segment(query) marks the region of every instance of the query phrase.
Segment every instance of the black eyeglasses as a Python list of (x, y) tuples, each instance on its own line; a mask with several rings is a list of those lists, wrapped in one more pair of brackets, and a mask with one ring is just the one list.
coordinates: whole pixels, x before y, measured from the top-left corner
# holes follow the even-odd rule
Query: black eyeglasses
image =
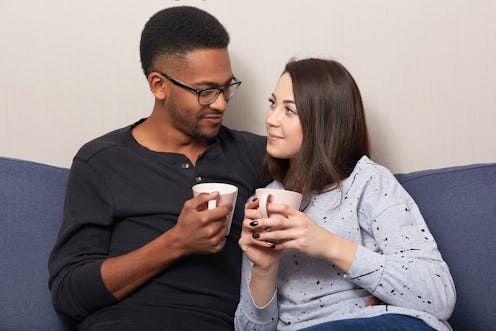
[(198, 103), (202, 105), (207, 105), (211, 104), (216, 101), (221, 92), (222, 92), (226, 101), (227, 101), (235, 94), (239, 87), (242, 81), (237, 80), (233, 75), (232, 82), (224, 86), (216, 88), (197, 89), (179, 81), (175, 79), (164, 73), (159, 73), (175, 85), (191, 91), (197, 94), (198, 98)]

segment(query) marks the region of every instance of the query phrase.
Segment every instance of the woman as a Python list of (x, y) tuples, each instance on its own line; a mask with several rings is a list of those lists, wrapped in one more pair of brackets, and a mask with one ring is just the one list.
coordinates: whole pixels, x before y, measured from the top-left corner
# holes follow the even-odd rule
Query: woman
[(242, 274), (241, 299), (236, 312), (235, 323), (237, 330), (362, 330), (451, 330), (447, 321), (454, 307), (456, 295), (451, 275), (416, 204), (388, 170), (370, 160), (368, 135), (360, 92), (353, 78), (343, 66), (335, 61), (319, 59), (305, 59), (288, 63), (269, 101), (270, 107), (266, 115), (267, 143), (266, 167), (275, 180), (268, 186), (301, 192), (305, 201), (299, 211), (282, 204), (269, 204), (269, 212), (284, 214), (286, 218), (260, 218), (257, 200), (247, 203), (242, 233), (239, 243), (244, 252)]

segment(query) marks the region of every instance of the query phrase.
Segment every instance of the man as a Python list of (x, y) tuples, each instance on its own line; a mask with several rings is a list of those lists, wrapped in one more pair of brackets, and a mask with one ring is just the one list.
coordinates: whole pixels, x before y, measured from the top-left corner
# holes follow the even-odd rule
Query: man
[[(140, 48), (142, 66), (155, 100), (153, 111), (149, 117), (130, 126), (111, 132), (84, 145), (74, 158), (67, 187), (63, 224), (49, 260), (49, 283), (55, 308), (60, 314), (77, 322), (81, 330), (229, 330), (233, 328), (233, 317), (239, 297), (241, 251), (238, 244), (245, 203), (256, 187), (263, 187), (270, 181), (262, 171), (262, 161), (265, 148), (265, 138), (250, 133), (233, 131), (221, 125), (226, 105), (241, 84), (232, 73), (228, 51), (229, 35), (223, 26), (210, 14), (193, 7), (174, 7), (160, 11), (150, 18), (142, 32)], [(201, 182), (223, 182), (236, 185), (239, 190), (236, 206), (227, 206), (206, 210), (206, 201), (217, 198), (218, 193), (204, 194), (192, 199), (191, 186)], [(235, 208), (233, 223), (229, 235), (224, 221), (231, 208)]]

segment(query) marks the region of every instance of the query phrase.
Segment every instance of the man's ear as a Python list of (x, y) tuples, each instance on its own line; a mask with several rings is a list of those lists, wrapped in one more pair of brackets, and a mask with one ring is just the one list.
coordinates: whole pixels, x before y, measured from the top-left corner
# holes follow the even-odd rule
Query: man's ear
[(156, 99), (161, 100), (165, 100), (168, 94), (168, 90), (169, 86), (166, 81), (164, 77), (159, 74), (155, 72), (151, 72), (148, 77), (148, 81), (149, 87)]

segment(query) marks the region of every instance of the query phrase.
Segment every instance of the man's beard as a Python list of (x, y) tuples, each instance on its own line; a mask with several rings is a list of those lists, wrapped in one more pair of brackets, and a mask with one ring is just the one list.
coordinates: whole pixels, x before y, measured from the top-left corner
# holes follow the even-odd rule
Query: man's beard
[[(199, 124), (202, 118), (208, 114), (204, 113), (203, 113), (198, 116), (197, 120), (198, 120), (193, 130), (193, 136), (197, 138), (206, 140), (209, 142), (211, 142), (215, 140), (221, 127), (222, 123), (216, 128), (215, 133), (209, 134), (208, 135), (205, 131), (207, 130), (202, 130), (202, 129)], [(208, 112), (212, 114), (213, 113), (218, 114), (220, 113), (213, 111)]]
[(205, 140), (210, 143), (214, 142), (215, 141), (217, 136), (220, 129), (220, 126), (219, 129), (213, 134), (207, 134), (204, 132), (202, 132), (202, 131), (198, 125), (197, 124), (194, 128), (193, 132), (193, 136), (196, 138), (200, 139)]
[(210, 143), (216, 140), (216, 138), (220, 129), (221, 123), (216, 127), (208, 126), (205, 127), (200, 125), (202, 119), (209, 114), (216, 114), (220, 115), (221, 113), (217, 111), (204, 109), (196, 116), (196, 122), (192, 128), (191, 123), (188, 119), (188, 112), (180, 109), (173, 105), (167, 109), (169, 115), (178, 128), (185, 133), (190, 135), (192, 137), (200, 140), (204, 140)]

